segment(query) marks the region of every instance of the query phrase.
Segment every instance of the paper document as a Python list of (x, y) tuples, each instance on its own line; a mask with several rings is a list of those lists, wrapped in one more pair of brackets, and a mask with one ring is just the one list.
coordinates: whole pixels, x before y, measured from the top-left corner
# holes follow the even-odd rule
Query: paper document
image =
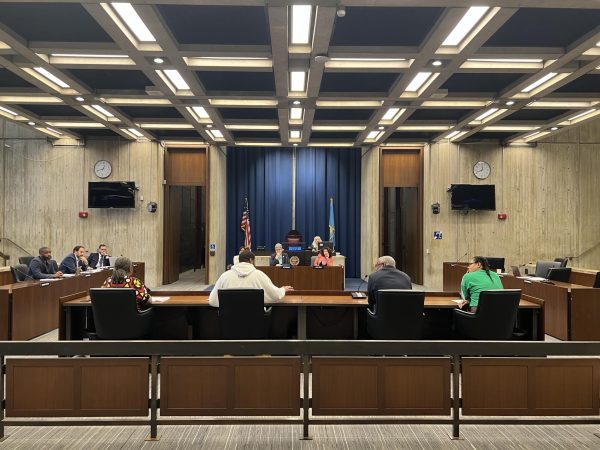
[(43, 279), (39, 279), (40, 282), (45, 282), (56, 281), (60, 279), (61, 278), (45, 278)]
[(517, 277), (519, 278), (534, 281), (546, 281), (546, 278), (541, 277), (529, 276), (527, 277)]
[(75, 274), (63, 274), (63, 277), (66, 278), (74, 277), (77, 275)]
[(161, 303), (166, 301), (170, 299), (170, 297), (168, 296), (152, 296), (151, 301), (153, 303)]

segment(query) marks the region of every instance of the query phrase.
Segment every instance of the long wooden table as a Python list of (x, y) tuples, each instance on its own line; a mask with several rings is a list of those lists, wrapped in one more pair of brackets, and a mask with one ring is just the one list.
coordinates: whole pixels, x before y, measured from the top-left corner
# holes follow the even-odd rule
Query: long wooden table
[[(27, 340), (48, 332), (59, 327), (59, 321), (61, 314), (61, 308), (59, 304), (59, 298), (78, 293), (87, 292), (89, 288), (99, 287), (111, 272), (106, 270), (83, 272), (77, 276), (61, 278), (53, 281), (42, 281), (32, 280), (0, 286), (0, 340)], [(141, 262), (135, 262), (134, 267), (135, 275), (143, 279), (146, 266)]]
[[(503, 287), (513, 289), (521, 289), (523, 297), (538, 302), (543, 302), (544, 306), (545, 333), (562, 340), (600, 340), (600, 289), (594, 289), (589, 285), (581, 285), (556, 281), (544, 282), (531, 280), (524, 277), (517, 277), (507, 274), (501, 274)], [(462, 277), (466, 271), (466, 263), (457, 263), (445, 262), (443, 268), (444, 281), (443, 285), (445, 290), (459, 289)], [(577, 275), (576, 278), (587, 282), (593, 282), (589, 273), (587, 278), (582, 275)]]
[(334, 266), (318, 269), (308, 266), (294, 266), (288, 269), (276, 266), (259, 266), (256, 268), (267, 274), (275, 285), (280, 287), (287, 285), (292, 286), (297, 290), (332, 290), (339, 291), (344, 289), (344, 268), (340, 266)]
[[(273, 310), (294, 308), (297, 312), (297, 339), (311, 338), (307, 332), (309, 328), (309, 309), (314, 308), (352, 308), (352, 333), (354, 338), (358, 336), (359, 322), (359, 311), (364, 311), (368, 306), (368, 299), (353, 299), (349, 292), (296, 292), (291, 295), (286, 296), (283, 301), (272, 303), (268, 306), (273, 306)], [(156, 292), (155, 295), (170, 297), (165, 301), (152, 303), (153, 307), (160, 309), (165, 308), (188, 308), (203, 309), (208, 315), (205, 325), (210, 321), (218, 323), (217, 308), (213, 308), (208, 305), (208, 298), (209, 292), (177, 292)], [(60, 333), (67, 340), (80, 335), (73, 320), (73, 310), (92, 307), (88, 295), (74, 298), (67, 299), (62, 305), (64, 317), (65, 331)], [(438, 310), (445, 310), (449, 312), (457, 307), (457, 303), (452, 300), (457, 298), (457, 293), (451, 292), (426, 292), (425, 307), (427, 311)], [(532, 337), (535, 341), (543, 336), (543, 323), (540, 319), (541, 306), (533, 301), (521, 300), (519, 308), (523, 310), (530, 310), (532, 314), (530, 326)], [(219, 337), (213, 336), (207, 336), (214, 339)]]

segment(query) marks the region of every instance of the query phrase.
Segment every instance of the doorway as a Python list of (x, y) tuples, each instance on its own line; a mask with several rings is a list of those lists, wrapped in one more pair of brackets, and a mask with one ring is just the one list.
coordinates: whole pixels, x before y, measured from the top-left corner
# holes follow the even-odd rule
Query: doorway
[(397, 268), (408, 274), (414, 283), (422, 284), (423, 274), (422, 233), (422, 150), (418, 148), (409, 149), (383, 149), (381, 157), (381, 181), (380, 204), (381, 208), (380, 231), (381, 239), (380, 254), (392, 256), (396, 261)]

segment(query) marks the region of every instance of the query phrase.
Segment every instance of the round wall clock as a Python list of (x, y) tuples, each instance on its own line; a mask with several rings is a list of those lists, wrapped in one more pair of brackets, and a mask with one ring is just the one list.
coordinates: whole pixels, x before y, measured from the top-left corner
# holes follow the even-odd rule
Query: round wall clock
[(473, 173), (475, 177), (481, 180), (485, 179), (489, 176), (491, 172), (491, 168), (489, 164), (487, 162), (483, 161), (478, 161), (473, 167)]
[(110, 162), (105, 160), (100, 160), (95, 163), (94, 168), (94, 172), (97, 177), (102, 178), (106, 178), (110, 176), (112, 172), (112, 167)]

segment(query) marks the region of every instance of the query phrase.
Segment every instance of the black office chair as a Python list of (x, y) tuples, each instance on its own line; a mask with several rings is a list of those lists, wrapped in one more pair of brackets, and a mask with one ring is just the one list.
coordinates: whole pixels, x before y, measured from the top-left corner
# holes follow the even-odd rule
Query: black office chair
[(553, 261), (545, 261), (541, 260), (536, 262), (535, 276), (538, 277), (547, 278), (549, 269), (554, 268), (559, 268), (561, 267), (561, 263)]
[(367, 332), (371, 338), (379, 340), (398, 340), (421, 339), (423, 332), (423, 320), (425, 292), (420, 291), (393, 289), (384, 289), (378, 291), (377, 301), (375, 305), (375, 312), (367, 311)]
[(24, 264), (19, 264), (15, 265), (10, 267), (10, 268), (14, 283), (25, 281), (31, 279), (31, 278), (28, 274), (28, 266)]
[(483, 291), (480, 294), (477, 311), (473, 313), (460, 310), (454, 310), (454, 322), (455, 332), (459, 338), (481, 340), (507, 340), (511, 339), (516, 321), (521, 294), (521, 289), (499, 289)]
[(485, 257), (488, 262), (489, 265), (491, 270), (496, 271), (500, 268), (501, 272), (505, 272), (505, 258), (501, 257)]
[(556, 258), (555, 257), (554, 262), (559, 262), (561, 263), (560, 267), (566, 267), (568, 262), (568, 258)]
[(245, 340), (266, 339), (268, 335), (269, 323), (269, 312), (265, 312), (264, 305), (264, 291), (261, 289), (218, 289), (219, 307), (219, 320), (222, 338), (228, 340)]
[(600, 272), (597, 272), (593, 286), (593, 288), (600, 288)]
[(18, 258), (20, 264), (25, 264), (23, 265), (29, 266), (29, 265), (31, 261), (34, 257), (32, 256), (22, 256)]
[(153, 312), (151, 308), (140, 312), (137, 308), (135, 294), (135, 290), (127, 288), (93, 288), (89, 290), (97, 339), (107, 340), (131, 340), (142, 339), (150, 337), (152, 330), (152, 324)]
[(50, 265), (54, 272), (58, 272), (58, 264), (56, 260), (50, 260)]
[(571, 268), (561, 267), (559, 268), (550, 268), (548, 272), (547, 279), (550, 280), (564, 282), (569, 282), (571, 272)]

